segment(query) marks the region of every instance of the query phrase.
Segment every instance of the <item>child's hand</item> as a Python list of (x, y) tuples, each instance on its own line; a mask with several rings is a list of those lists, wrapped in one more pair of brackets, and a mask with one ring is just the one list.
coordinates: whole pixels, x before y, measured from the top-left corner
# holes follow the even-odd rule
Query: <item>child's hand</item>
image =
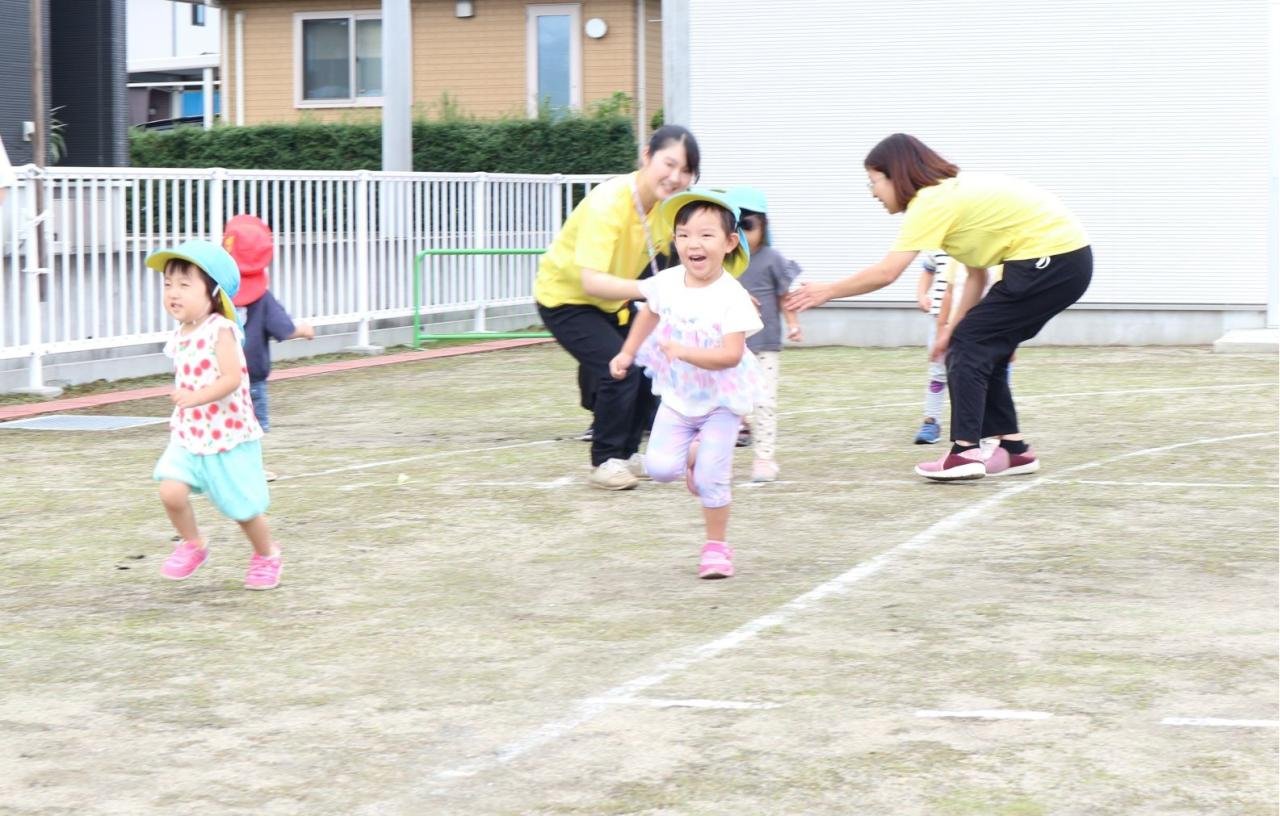
[(803, 332), (801, 327), (798, 323), (788, 326), (787, 335), (788, 340), (795, 342), (803, 342)]
[(180, 388), (175, 388), (170, 397), (172, 403), (176, 406), (183, 409), (195, 407), (203, 403), (196, 396), (196, 391)]
[(634, 360), (634, 355), (628, 353), (624, 351), (619, 353), (609, 362), (609, 369), (611, 376), (615, 379), (624, 379)]
[(937, 330), (934, 343), (930, 350), (929, 360), (934, 361), (939, 361), (944, 357), (948, 349), (952, 333), (952, 327), (949, 325), (940, 325)]
[(673, 362), (682, 360), (686, 347), (668, 340), (659, 344), (659, 348), (668, 359)]
[(931, 311), (932, 304), (931, 297), (927, 294), (923, 294), (919, 296), (918, 295), (917, 304), (921, 311), (927, 314)]
[(295, 332), (293, 336), (296, 338), (303, 338), (309, 340), (313, 340), (316, 335), (315, 329), (310, 324), (299, 322), (295, 324)]

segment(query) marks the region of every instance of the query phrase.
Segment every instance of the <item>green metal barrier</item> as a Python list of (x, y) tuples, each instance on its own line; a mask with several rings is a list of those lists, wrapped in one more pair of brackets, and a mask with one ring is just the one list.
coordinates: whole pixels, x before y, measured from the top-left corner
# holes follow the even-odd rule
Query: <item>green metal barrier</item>
[(485, 306), (481, 302), (476, 311), (476, 329), (470, 332), (437, 334), (422, 331), (421, 296), (423, 263), (425, 258), (443, 256), (517, 256), (540, 255), (546, 252), (544, 248), (521, 248), (517, 249), (428, 249), (418, 252), (415, 256), (413, 279), (413, 347), (418, 349), (423, 341), (471, 339), (551, 338), (550, 332), (540, 331), (491, 332), (483, 330)]

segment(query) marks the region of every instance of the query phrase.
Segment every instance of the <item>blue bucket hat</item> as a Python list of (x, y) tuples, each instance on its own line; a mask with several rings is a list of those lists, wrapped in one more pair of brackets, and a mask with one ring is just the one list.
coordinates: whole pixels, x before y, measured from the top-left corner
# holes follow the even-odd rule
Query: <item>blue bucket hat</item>
[[(740, 209), (730, 198), (727, 192), (723, 190), (707, 188), (691, 188), (665, 199), (660, 206), (659, 217), (673, 235), (675, 217), (684, 206), (694, 201), (705, 201), (721, 207), (731, 212), (736, 222), (740, 217)], [(724, 268), (732, 277), (738, 278), (745, 272), (749, 264), (750, 254), (745, 234), (739, 226), (737, 230), (739, 241), (734, 251), (725, 257)]]
[(186, 261), (200, 268), (215, 282), (223, 316), (237, 323), (236, 311), (232, 301), (240, 286), (240, 273), (237, 263), (223, 247), (206, 240), (189, 240), (173, 248), (154, 252), (146, 258), (145, 266), (162, 273), (168, 261), (176, 259)]
[[(738, 207), (741, 212), (747, 212), (767, 214), (767, 199), (763, 192), (753, 187), (743, 186), (729, 189), (727, 196)], [(764, 234), (764, 242), (766, 246), (771, 244), (767, 228)]]

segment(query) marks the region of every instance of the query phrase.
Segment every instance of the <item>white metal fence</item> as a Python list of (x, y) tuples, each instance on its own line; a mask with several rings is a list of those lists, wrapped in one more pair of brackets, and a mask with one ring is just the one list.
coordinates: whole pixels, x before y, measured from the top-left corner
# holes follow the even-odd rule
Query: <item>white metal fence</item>
[[(234, 214), (254, 214), (270, 224), (275, 234), (275, 258), (270, 268), (272, 292), (298, 317), (316, 325), (358, 323), (358, 344), (367, 345), (371, 320), (411, 315), (413, 254), (424, 248), (535, 248), (547, 246), (576, 201), (607, 176), (286, 171), (52, 168), (25, 166), (0, 213), (0, 359), (29, 357), (29, 385), (42, 385), (42, 358), (52, 353), (122, 347), (164, 339), (173, 324), (161, 305), (161, 278), (142, 263), (149, 252), (193, 238), (219, 240), (224, 222)], [(473, 310), (530, 302), (536, 257), (489, 258), (469, 257), (439, 259), (428, 272), (426, 312)]]

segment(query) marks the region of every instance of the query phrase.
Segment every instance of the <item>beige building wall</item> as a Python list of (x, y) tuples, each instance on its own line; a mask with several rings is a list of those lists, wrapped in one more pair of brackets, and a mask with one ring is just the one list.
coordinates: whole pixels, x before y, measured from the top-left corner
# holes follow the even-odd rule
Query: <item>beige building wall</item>
[[(470, 18), (456, 18), (453, 0), (412, 0), (413, 98), (416, 115), (438, 117), (445, 93), (461, 112), (484, 118), (525, 115), (527, 87), (526, 7), (534, 4), (518, 0), (474, 0), (475, 15)], [(298, 107), (296, 101), (294, 13), (322, 11), (378, 11), (381, 2), (367, 0), (224, 0), (226, 40), (222, 70), (225, 117), (234, 124), (236, 111), (235, 40), (236, 14), (244, 12), (244, 113), (246, 125), (299, 121), (364, 121), (380, 119), (380, 107)], [(637, 91), (637, 0), (582, 0), (581, 22), (598, 16), (608, 24), (607, 36), (597, 40), (582, 36), (582, 100), (584, 109), (620, 90), (635, 98)], [(661, 23), (651, 22), (646, 31), (647, 114), (661, 106)], [(646, 0), (646, 21), (660, 18), (660, 0)]]

